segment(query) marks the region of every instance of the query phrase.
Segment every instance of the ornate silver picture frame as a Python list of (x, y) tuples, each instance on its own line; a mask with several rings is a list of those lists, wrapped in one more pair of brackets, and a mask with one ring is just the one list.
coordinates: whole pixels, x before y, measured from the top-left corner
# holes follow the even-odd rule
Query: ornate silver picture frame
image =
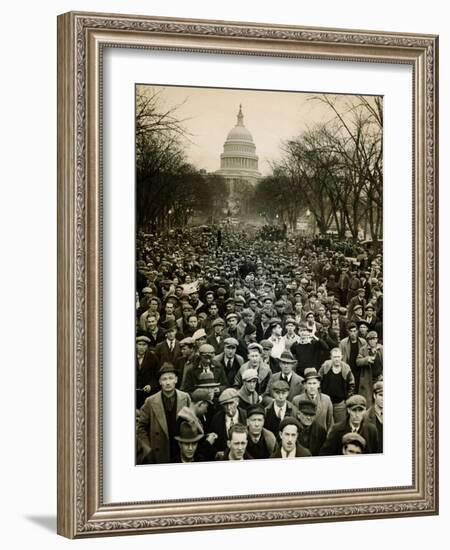
[[(438, 176), (437, 171), (438, 137), (438, 36), (214, 21), (71, 12), (58, 17), (58, 533), (69, 538), (112, 535), (273, 525), (438, 514), (438, 349), (437, 345), (438, 293)], [(104, 272), (103, 251), (103, 92), (103, 57), (106, 48), (195, 53), (202, 56), (231, 54), (282, 59), (328, 60), (338, 62), (400, 64), (412, 68), (412, 122), (413, 136), (411, 197), (413, 217), (411, 227), (413, 257), (412, 290), (412, 347), (405, 352), (412, 357), (412, 386), (406, 390), (412, 394), (413, 412), (410, 424), (412, 429), (411, 484), (351, 489), (293, 492), (282, 490), (268, 493), (262, 486), (259, 494), (164, 500), (152, 498), (151, 489), (145, 501), (109, 502), (105, 500), (103, 429), (104, 422), (103, 393), (104, 358), (103, 349)], [(135, 175), (131, 172), (129, 182), (133, 185)]]

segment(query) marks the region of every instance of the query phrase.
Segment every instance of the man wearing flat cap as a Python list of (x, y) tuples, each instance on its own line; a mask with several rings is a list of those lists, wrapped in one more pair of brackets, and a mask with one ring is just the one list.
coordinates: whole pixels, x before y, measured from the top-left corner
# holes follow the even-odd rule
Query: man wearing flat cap
[(324, 427), (316, 421), (316, 416), (317, 406), (315, 402), (309, 399), (301, 398), (297, 402), (298, 413), (296, 417), (299, 423), (299, 432), (298, 441), (301, 445), (309, 450), (313, 456), (317, 456), (327, 436), (327, 433)]
[(175, 321), (167, 321), (162, 325), (165, 335), (165, 340), (156, 345), (155, 350), (155, 354), (158, 360), (159, 365), (162, 366), (163, 363), (168, 362), (174, 364), (179, 356), (181, 355), (181, 351), (179, 343), (176, 338), (177, 327)]
[(272, 400), (271, 393), (272, 395), (272, 387), (273, 383), (279, 380), (283, 380), (286, 381), (289, 387), (289, 392), (287, 398), (288, 401), (292, 402), (295, 397), (303, 392), (303, 378), (294, 372), (297, 361), (289, 351), (284, 351), (281, 355), (279, 359), (280, 372), (271, 375), (270, 379), (265, 392), (264, 393), (264, 403), (269, 405)]
[(272, 458), (291, 458), (311, 456), (311, 452), (300, 444), (298, 440), (300, 429), (299, 423), (295, 417), (287, 416), (279, 423), (279, 442), (271, 457)]
[(289, 385), (286, 381), (278, 379), (271, 384), (271, 396), (273, 399), (272, 403), (266, 407), (266, 414), (265, 427), (271, 431), (277, 438), (278, 436), (280, 422), (287, 416), (296, 417), (298, 410), (293, 404), (287, 401), (287, 397), (289, 393)]
[(250, 407), (261, 402), (261, 396), (256, 392), (256, 387), (258, 383), (258, 372), (254, 369), (248, 369), (243, 372), (242, 377), (243, 382), (242, 387), (238, 390), (239, 398), (239, 407), (246, 411)]
[(273, 347), (273, 343), (270, 340), (264, 339), (259, 342), (262, 348), (262, 362), (267, 365), (272, 373), (273, 374), (280, 371), (279, 361), (275, 358), (271, 356), (271, 351)]
[(383, 450), (383, 381), (377, 381), (373, 386), (373, 402), (372, 406), (368, 409), (366, 417), (368, 421), (372, 423), (377, 429), (380, 451), (381, 453)]
[(212, 321), (211, 326), (211, 332), (207, 337), (206, 342), (214, 347), (216, 355), (222, 353), (224, 348), (224, 340), (223, 333), (225, 325), (224, 319), (217, 318)]
[(349, 432), (351, 433), (344, 434), (342, 438), (342, 454), (351, 456), (361, 454), (365, 452), (366, 442), (364, 438), (359, 434), (355, 432)]
[(225, 318), (226, 323), (226, 327), (223, 333), (223, 337), (232, 337), (238, 340), (239, 337), (237, 327), (239, 321), (239, 317), (237, 313), (228, 313)]
[(327, 433), (334, 423), (332, 402), (329, 396), (320, 391), (320, 387), (321, 377), (314, 368), (310, 368), (304, 370), (304, 376), (305, 378), (303, 383), (304, 391), (299, 395), (293, 398), (292, 403), (298, 408), (299, 400), (308, 400), (314, 403), (316, 407), (315, 422), (323, 427), (326, 433)]
[(298, 342), (299, 338), (298, 334), (295, 332), (298, 326), (297, 321), (292, 317), (287, 317), (285, 321), (285, 333), (283, 337), (285, 344), (285, 351), (290, 351), (291, 347), (294, 343)]
[(178, 451), (178, 446), (174, 438), (177, 432), (177, 415), (182, 408), (189, 406), (191, 401), (188, 394), (176, 389), (177, 377), (176, 369), (172, 363), (164, 363), (159, 372), (159, 382), (161, 389), (158, 393), (147, 398), (139, 412), (137, 426), (137, 435), (142, 446), (144, 461), (156, 463), (168, 463), (175, 457)]
[(339, 345), (339, 347), (342, 353), (342, 360), (349, 365), (355, 378), (355, 393), (359, 393), (359, 386), (361, 370), (356, 363), (357, 358), (362, 350), (368, 346), (366, 340), (358, 336), (358, 329), (356, 323), (352, 322), (348, 324), (347, 330), (348, 336), (342, 339)]
[(269, 381), (271, 374), (270, 368), (262, 362), (262, 348), (260, 344), (256, 343), (251, 343), (248, 347), (248, 361), (241, 366), (235, 377), (234, 384), (235, 388), (240, 388), (242, 385), (242, 376), (245, 370), (250, 368), (256, 370), (258, 374), (258, 383), (256, 389), (259, 395), (263, 394)]
[(216, 355), (213, 359), (213, 364), (222, 367), (225, 373), (226, 378), (228, 382), (228, 386), (233, 386), (236, 375), (240, 368), (244, 363), (243, 357), (237, 354), (237, 349), (240, 343), (234, 338), (228, 337), (223, 340), (223, 352)]
[(223, 368), (212, 361), (215, 355), (214, 347), (208, 344), (204, 344), (199, 347), (197, 364), (193, 365), (190, 369), (186, 369), (184, 379), (182, 383), (182, 390), (188, 393), (193, 392), (198, 383), (200, 374), (206, 372), (211, 372), (214, 376), (214, 380), (218, 383), (221, 390), (227, 387), (228, 383)]
[(150, 348), (149, 350), (150, 339), (146, 336), (136, 336), (136, 409), (140, 409), (146, 398), (150, 395), (155, 393), (159, 390), (158, 381), (158, 362), (156, 356)]
[(239, 403), (239, 396), (238, 391), (234, 388), (226, 388), (219, 396), (218, 402), (221, 408), (212, 419), (209, 429), (209, 431), (217, 434), (217, 438), (215, 444), (216, 451), (223, 451), (227, 448), (228, 432), (231, 427), (235, 424), (242, 424), (245, 426), (247, 417), (246, 412), (238, 407)]
[(378, 334), (374, 331), (369, 331), (367, 335), (367, 347), (361, 348), (356, 361), (356, 366), (360, 371), (360, 376), (359, 393), (363, 395), (367, 401), (368, 407), (372, 406), (373, 398), (373, 386), (375, 382), (382, 379), (383, 371), (383, 346), (378, 343)]
[(264, 427), (265, 419), (265, 409), (260, 404), (256, 404), (247, 409), (247, 419), (248, 439), (247, 452), (251, 458), (258, 459), (262, 459), (269, 458), (274, 452), (276, 445), (276, 438), (274, 434)]
[(367, 407), (366, 400), (363, 395), (355, 394), (348, 398), (346, 402), (347, 416), (345, 420), (334, 425), (330, 431), (319, 453), (321, 455), (336, 455), (341, 454), (342, 448), (342, 437), (349, 432), (357, 433), (365, 439), (366, 443), (365, 453), (380, 453), (380, 448), (377, 431), (373, 424), (366, 420), (366, 415)]

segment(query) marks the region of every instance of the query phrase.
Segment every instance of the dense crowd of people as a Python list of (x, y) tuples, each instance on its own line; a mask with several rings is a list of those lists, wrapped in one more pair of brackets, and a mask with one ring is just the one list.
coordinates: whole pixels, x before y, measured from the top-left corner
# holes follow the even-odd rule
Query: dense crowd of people
[(212, 229), (191, 228), (155, 234), (139, 232), (137, 236), (136, 309), (136, 463), (141, 464), (156, 463), (301, 457), (323, 455), (378, 453), (383, 451), (383, 270), (382, 255), (351, 242), (284, 236), (272, 240), (274, 233), (266, 230), (254, 236), (244, 229), (220, 230)]

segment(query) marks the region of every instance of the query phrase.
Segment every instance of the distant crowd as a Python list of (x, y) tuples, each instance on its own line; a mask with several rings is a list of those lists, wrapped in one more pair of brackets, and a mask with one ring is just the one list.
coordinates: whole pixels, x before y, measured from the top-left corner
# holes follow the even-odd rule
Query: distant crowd
[(352, 242), (289, 237), (281, 228), (277, 233), (265, 228), (254, 238), (242, 231), (227, 232), (211, 227), (187, 229), (156, 234), (139, 232), (137, 236), (136, 294), (136, 460), (137, 464), (298, 457), (383, 452), (383, 256)]

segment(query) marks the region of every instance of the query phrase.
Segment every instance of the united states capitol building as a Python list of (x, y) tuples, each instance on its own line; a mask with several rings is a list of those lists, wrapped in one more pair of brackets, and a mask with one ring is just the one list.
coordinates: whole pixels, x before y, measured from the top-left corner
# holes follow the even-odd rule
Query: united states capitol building
[(239, 190), (239, 184), (247, 183), (255, 186), (262, 176), (258, 169), (258, 157), (256, 153), (256, 147), (251, 132), (244, 126), (244, 116), (242, 110), (242, 105), (240, 105), (236, 124), (228, 134), (223, 148), (223, 152), (220, 156), (220, 169), (214, 173), (222, 176), (229, 184), (230, 194), (233, 195)]

